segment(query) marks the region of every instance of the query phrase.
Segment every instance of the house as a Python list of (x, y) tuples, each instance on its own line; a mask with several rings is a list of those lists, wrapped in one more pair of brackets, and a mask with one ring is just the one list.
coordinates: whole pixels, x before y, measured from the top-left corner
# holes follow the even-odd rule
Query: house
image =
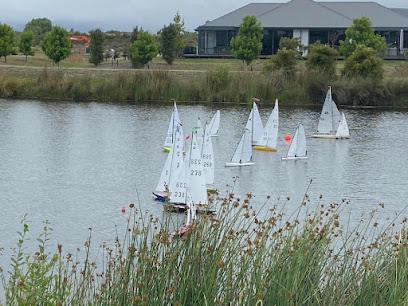
[(72, 49), (72, 53), (77, 54), (89, 54), (90, 52), (89, 47), (89, 43), (90, 39), (88, 36), (84, 35), (68, 35), (68, 39), (71, 41)]
[(316, 2), (312, 0), (293, 0), (286, 3), (252, 3), (198, 27), (198, 54), (205, 56), (218, 56), (230, 54), (230, 41), (238, 32), (244, 16), (249, 15), (255, 15), (263, 27), (264, 36), (262, 42), (263, 46), (261, 54), (265, 56), (277, 53), (281, 37), (296, 37), (300, 39), (302, 45), (307, 46), (319, 40), (321, 43), (328, 44), (335, 48), (339, 45), (339, 41), (345, 39), (345, 30), (353, 23), (353, 19), (367, 16), (371, 21), (375, 32), (385, 37), (387, 45), (386, 57), (403, 57), (408, 47), (408, 9), (390, 8), (381, 5), (375, 2)]

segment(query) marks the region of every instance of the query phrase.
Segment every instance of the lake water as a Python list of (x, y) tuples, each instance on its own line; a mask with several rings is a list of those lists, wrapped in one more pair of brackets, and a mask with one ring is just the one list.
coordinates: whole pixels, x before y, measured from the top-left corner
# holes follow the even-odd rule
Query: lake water
[[(88, 235), (88, 228), (93, 227), (93, 241), (97, 246), (104, 241), (113, 241), (116, 227), (123, 229), (128, 215), (121, 212), (121, 207), (136, 203), (160, 218), (163, 212), (162, 204), (153, 200), (151, 192), (155, 189), (167, 155), (162, 148), (173, 105), (124, 104), (20, 101), (0, 100), (0, 246), (5, 248), (0, 259), (0, 266), (5, 264), (18, 239), (16, 232), (21, 229), (21, 217), (27, 213), (30, 230), (28, 248), (36, 244), (35, 239), (42, 229), (42, 221), (49, 220), (53, 229), (51, 249), (56, 249), (56, 243), (63, 243), (65, 252), (82, 246)], [(178, 104), (179, 112), (186, 135), (196, 123), (198, 115), (205, 123), (218, 109), (222, 110), (219, 137), (213, 139), (215, 155), (215, 183), (223, 196), (233, 177), (239, 177), (235, 184), (235, 195), (242, 197), (248, 192), (253, 192), (252, 206), (262, 207), (267, 195), (271, 196), (270, 205), (289, 196), (288, 210), (298, 208), (312, 178), (308, 193), (314, 206), (323, 194), (323, 203), (338, 202), (345, 198), (351, 201), (347, 208), (353, 222), (357, 222), (362, 214), (367, 214), (384, 202), (385, 207), (378, 216), (386, 222), (405, 207), (408, 196), (408, 139), (407, 132), (408, 112), (344, 109), (352, 137), (348, 140), (327, 140), (310, 138), (317, 128), (320, 109), (299, 109), (280, 107), (278, 153), (254, 151), (255, 166), (243, 168), (225, 168), (224, 163), (229, 161), (243, 132), (250, 111), (249, 106), (191, 105)], [(280, 157), (286, 154), (289, 145), (284, 139), (285, 134), (294, 134), (298, 123), (304, 124), (310, 160), (281, 162)], [(264, 125), (273, 107), (259, 105), (261, 115)]]

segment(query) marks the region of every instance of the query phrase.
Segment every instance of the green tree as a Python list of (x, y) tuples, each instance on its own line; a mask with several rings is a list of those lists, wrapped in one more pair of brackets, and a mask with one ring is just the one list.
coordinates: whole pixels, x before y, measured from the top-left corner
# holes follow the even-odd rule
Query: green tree
[(153, 35), (146, 31), (140, 30), (138, 34), (137, 40), (130, 45), (132, 60), (134, 60), (137, 68), (142, 67), (146, 64), (150, 62), (158, 53), (158, 46)]
[(330, 76), (335, 75), (336, 68), (336, 64), (334, 58), (338, 55), (338, 51), (335, 50), (329, 46), (321, 44), (320, 42), (316, 42), (316, 43), (309, 46), (309, 53), (308, 53), (306, 65), (308, 69), (316, 70), (325, 75)]
[(300, 38), (294, 38), (286, 37), (282, 37), (279, 42), (279, 49), (294, 50), (296, 51), (300, 49), (301, 45), (300, 40)]
[(52, 27), (52, 24), (50, 20), (46, 18), (35, 18), (37, 19), (33, 19), (25, 25), (24, 31), (32, 31), (34, 35), (34, 45), (38, 45), (43, 38), (47, 32), (51, 31)]
[(275, 55), (268, 60), (265, 65), (264, 70), (267, 72), (276, 70), (280, 70), (284, 72), (286, 78), (290, 79), (294, 74), (296, 70), (297, 60), (300, 53), (294, 50), (279, 49), (276, 55)]
[(14, 37), (14, 33), (13, 28), (5, 23), (4, 24), (0, 23), (0, 58), (4, 56), (4, 62), (6, 62), (6, 57), (13, 52)]
[(94, 64), (95, 66), (100, 65), (101, 62), (103, 62), (103, 52), (104, 36), (103, 32), (99, 29), (95, 29), (95, 30), (90, 31), (90, 49), (91, 55), (89, 61), (89, 62)]
[(180, 14), (179, 16), (179, 12), (177, 12), (173, 19), (173, 24), (176, 30), (177, 35), (176, 38), (176, 48), (177, 56), (179, 56), (182, 52), (185, 46), (185, 40), (184, 35), (185, 31), (184, 26), (184, 20), (182, 20)]
[(377, 56), (377, 50), (362, 45), (358, 45), (356, 49), (345, 61), (344, 68), (342, 72), (345, 76), (353, 78), (376, 79), (382, 79), (384, 71), (383, 70), (383, 60)]
[(132, 43), (137, 40), (138, 35), (139, 31), (138, 26), (134, 27), (132, 32), (130, 36), (130, 43)]
[(381, 36), (374, 33), (374, 29), (372, 28), (372, 24), (369, 18), (365, 16), (360, 17), (353, 20), (353, 25), (346, 29), (346, 36), (344, 41), (340, 41), (339, 50), (342, 55), (347, 58), (354, 52), (358, 45), (363, 45), (371, 48), (375, 50), (376, 54), (381, 54), (385, 51), (386, 45), (385, 38)]
[(25, 55), (25, 62), (27, 62), (27, 57), (28, 55), (33, 56), (34, 54), (32, 47), (34, 36), (33, 32), (29, 30), (27, 31), (25, 31), (20, 34), (19, 49), (19, 51)]
[(255, 59), (258, 57), (262, 49), (263, 28), (258, 20), (253, 16), (248, 15), (244, 17), (239, 30), (238, 35), (231, 40), (231, 51), (235, 57), (235, 58), (240, 59), (246, 62), (247, 66)]
[(59, 62), (69, 56), (71, 52), (71, 44), (68, 38), (68, 32), (63, 28), (59, 26), (53, 26), (51, 31), (46, 34), (44, 38), (40, 43), (41, 47), (49, 59), (50, 58), (59, 68)]
[(174, 24), (170, 24), (170, 25), (164, 27), (161, 31), (161, 53), (163, 57), (163, 58), (167, 63), (171, 65), (173, 62), (177, 54), (177, 39), (178, 35), (176, 26)]
[[(134, 27), (130, 37), (130, 44), (131, 44), (137, 40), (138, 35), (139, 31), (138, 26), (137, 26), (135, 27)], [(129, 55), (131, 60), (132, 66), (132, 68), (137, 68), (137, 61), (132, 58), (132, 54), (129, 48)]]

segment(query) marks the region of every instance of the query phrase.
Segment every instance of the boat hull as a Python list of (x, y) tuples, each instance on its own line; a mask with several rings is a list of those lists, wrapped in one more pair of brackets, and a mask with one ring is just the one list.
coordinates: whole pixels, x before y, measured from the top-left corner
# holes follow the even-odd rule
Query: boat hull
[(297, 157), (281, 157), (282, 160), (296, 160), (307, 159), (310, 157), (306, 156), (299, 156)]
[(248, 166), (252, 166), (256, 163), (251, 162), (241, 163), (228, 162), (224, 164), (226, 165), (224, 166), (229, 167), (235, 167)]
[(336, 135), (334, 134), (315, 134), (311, 136), (314, 138), (329, 139), (336, 139)]
[(338, 139), (348, 139), (351, 137), (347, 136), (338, 136), (334, 138)]
[(169, 153), (171, 149), (171, 147), (163, 147), (163, 151), (167, 153)]
[(162, 192), (152, 192), (154, 199), (161, 202), (167, 202), (169, 198), (169, 197), (168, 193)]
[(276, 152), (279, 151), (275, 148), (271, 148), (266, 146), (260, 146), (257, 145), (253, 146), (253, 149), (256, 150), (267, 151), (272, 152)]
[[(183, 213), (188, 209), (186, 204), (180, 203), (166, 203), (165, 206), (165, 208), (167, 211), (179, 213)], [(200, 205), (196, 210), (197, 213), (200, 214), (208, 214), (206, 215), (212, 214), (212, 215), (216, 213), (217, 212), (213, 209), (211, 209), (202, 205)]]
[(218, 189), (216, 187), (212, 186), (208, 186), (206, 187), (207, 193), (218, 193)]

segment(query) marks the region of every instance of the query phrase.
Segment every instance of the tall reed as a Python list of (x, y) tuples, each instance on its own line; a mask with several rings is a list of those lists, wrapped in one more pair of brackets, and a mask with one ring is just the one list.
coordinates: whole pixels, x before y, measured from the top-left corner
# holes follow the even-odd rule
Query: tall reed
[(346, 201), (326, 205), (320, 202), (312, 203), (306, 193), (300, 207), (289, 215), (285, 215), (287, 199), (271, 203), (270, 197), (266, 198), (261, 211), (254, 211), (251, 205), (252, 195), (247, 194), (245, 199), (235, 198), (232, 188), (225, 198), (217, 198), (217, 216), (202, 215), (185, 235), (180, 237), (173, 232), (180, 226), (170, 213), (165, 210), (161, 219), (140, 211), (132, 203), (126, 232), (116, 237), (114, 246), (100, 245), (100, 253), (104, 256), (96, 261), (92, 253), (91, 242), (92, 228), (85, 244), (85, 255), (62, 253), (63, 245), (58, 245), (55, 252), (50, 252), (47, 244), (51, 230), (47, 221), (40, 237), (38, 249), (34, 254), (24, 252), (24, 246), (28, 225), (24, 220), (9, 277), (2, 273), (2, 282), (7, 305), (20, 304), (32, 304), (81, 305), (85, 304), (146, 305), (255, 305), (261, 301), (264, 305), (360, 305), (364, 304), (401, 305), (407, 302), (408, 261), (407, 234), (404, 218), (400, 231), (394, 223), (379, 231), (374, 212), (363, 222), (350, 229), (346, 222), (343, 226), (341, 216)]
[(343, 105), (358, 106), (383, 106), (406, 107), (408, 101), (407, 94), (408, 82), (405, 78), (380, 81), (349, 79), (342, 77), (334, 77), (330, 79), (322, 75), (299, 66), (297, 72), (289, 78), (281, 71), (273, 71), (265, 73), (258, 72), (229, 71), (222, 65), (204, 73), (191, 71), (174, 72), (157, 70), (143, 71), (113, 71), (100, 75), (93, 75), (89, 73), (77, 76), (72, 76), (59, 70), (45, 68), (38, 76), (36, 82), (31, 78), (0, 77), (0, 97), (7, 98), (50, 98), (71, 99), (75, 101), (109, 101), (113, 102), (166, 101), (174, 100), (181, 101), (219, 102), (249, 103), (252, 97), (259, 97), (262, 101), (272, 103), (275, 99), (279, 99), (282, 105), (301, 105), (312, 104), (321, 105), (329, 85), (333, 87), (333, 94), (336, 102)]

